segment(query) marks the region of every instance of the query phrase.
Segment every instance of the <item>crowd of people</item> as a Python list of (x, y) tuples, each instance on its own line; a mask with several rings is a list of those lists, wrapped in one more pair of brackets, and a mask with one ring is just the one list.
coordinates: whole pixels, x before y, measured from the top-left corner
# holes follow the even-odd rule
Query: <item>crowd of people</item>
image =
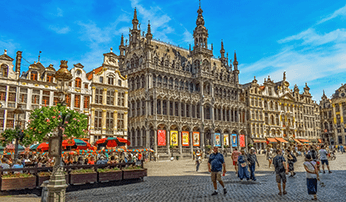
[[(320, 181), (319, 174), (322, 173), (326, 173), (324, 165), (327, 165), (328, 173), (332, 173), (329, 166), (328, 156), (336, 150), (343, 152), (343, 146), (336, 147), (332, 147), (321, 145), (310, 145), (301, 149), (304, 151), (304, 161), (303, 165), (306, 172), (306, 182), (308, 194), (313, 196), (312, 200), (317, 200), (317, 182)], [(294, 165), (297, 161), (297, 155), (298, 151), (297, 146), (293, 146), (284, 149), (279, 147), (275, 149), (268, 147), (266, 153), (266, 158), (269, 163), (269, 168), (273, 164), (276, 176), (275, 178), (279, 191), (279, 196), (287, 194), (286, 185), (287, 180), (286, 175), (293, 178), (296, 174), (294, 171)], [(239, 151), (235, 147), (231, 155), (237, 177), (241, 180), (245, 179), (249, 180), (256, 181), (255, 172), (255, 168), (260, 166), (256, 155), (256, 151), (252, 146), (247, 153), (244, 148)], [(218, 152), (218, 147), (214, 147), (213, 153), (209, 155), (208, 165), (208, 169), (211, 174), (211, 178), (215, 190), (211, 195), (217, 195), (217, 182), (218, 180), (224, 190), (225, 195), (227, 191), (221, 178), (221, 172), (225, 176), (226, 170), (224, 156)], [(199, 164), (199, 159), (196, 157), (196, 169), (198, 172)], [(324, 186), (322, 181), (320, 185)], [(196, 155), (201, 153), (200, 152), (198, 151)]]
[[(148, 160), (151, 154), (150, 152), (117, 152), (114, 150), (103, 149), (98, 151), (86, 150), (77, 151), (69, 152), (64, 152), (62, 155), (62, 161), (65, 166), (70, 165), (95, 165), (106, 164), (129, 163), (133, 163), (140, 164), (141, 160)], [(6, 155), (6, 154), (1, 157), (1, 162), (0, 167), (3, 169), (17, 168), (36, 167), (53, 167), (55, 163), (55, 158), (50, 158), (47, 152), (43, 152), (27, 151), (19, 155), (18, 159), (15, 160), (13, 155)], [(2, 173), (7, 175), (7, 172)]]

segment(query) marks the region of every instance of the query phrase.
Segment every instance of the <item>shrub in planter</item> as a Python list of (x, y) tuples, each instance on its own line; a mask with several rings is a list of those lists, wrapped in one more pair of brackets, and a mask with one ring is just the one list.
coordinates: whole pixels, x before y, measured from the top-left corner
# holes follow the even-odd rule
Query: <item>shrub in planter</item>
[(98, 180), (99, 182), (106, 181), (111, 181), (122, 180), (122, 171), (118, 168), (104, 168), (100, 169), (97, 169), (98, 175)]
[[(37, 181), (38, 183), (38, 187), (40, 187), (44, 181), (49, 180), (51, 175), (51, 172), (39, 172), (37, 176), (38, 177)], [(69, 175), (64, 171), (66, 182), (67, 183), (68, 183), (68, 179)]]
[(147, 169), (144, 169), (139, 166), (130, 167), (132, 166), (125, 168), (121, 171), (123, 171), (123, 179), (137, 179), (141, 178), (145, 176), (147, 176)]
[(14, 174), (8, 174), (1, 176), (1, 191), (13, 190), (30, 189), (34, 189), (36, 186), (36, 176), (30, 175), (32, 174), (21, 173), (18, 173)]
[(97, 173), (92, 169), (79, 169), (77, 170), (72, 170), (70, 173), (69, 180), (70, 178), (70, 184), (80, 184), (93, 183), (97, 181)]

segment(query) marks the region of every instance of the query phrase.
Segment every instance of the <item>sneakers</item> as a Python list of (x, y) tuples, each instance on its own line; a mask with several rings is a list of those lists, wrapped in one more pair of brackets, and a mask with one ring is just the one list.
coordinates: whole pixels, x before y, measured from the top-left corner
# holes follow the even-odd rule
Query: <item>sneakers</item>
[(332, 173), (330, 170), (329, 173)]
[(323, 171), (323, 174), (325, 174), (325, 171)]
[(215, 191), (210, 195), (217, 195), (218, 193), (219, 192)]
[(227, 192), (226, 188), (225, 187), (223, 191), (225, 195)]
[(288, 193), (285, 191), (284, 190), (283, 195), (286, 195)]

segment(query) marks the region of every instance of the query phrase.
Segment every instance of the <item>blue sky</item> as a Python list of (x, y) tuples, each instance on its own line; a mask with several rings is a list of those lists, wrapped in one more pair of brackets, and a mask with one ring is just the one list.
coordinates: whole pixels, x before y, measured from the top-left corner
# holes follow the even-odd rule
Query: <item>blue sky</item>
[[(264, 1), (246, 0), (238, 1), (202, 0), (202, 8), (204, 12), (205, 25), (209, 31), (209, 43), (214, 43), (214, 54), (219, 57), (220, 43), (223, 38), (226, 51), (231, 57), (236, 49), (239, 63), (240, 75), (240, 83), (246, 83), (252, 81), (254, 75), (261, 84), (264, 77), (270, 76), (275, 81), (281, 80), (283, 71), (287, 71), (287, 79), (290, 83), (292, 88), (296, 83), (302, 92), (306, 81), (315, 100), (320, 100), (323, 88), (329, 98), (336, 89), (346, 82), (346, 6), (345, 1), (337, 0), (330, 1), (324, 0), (306, 1), (296, 0), (287, 1), (283, 0), (268, 0)], [(8, 55), (15, 59), (15, 52), (19, 50), (23, 51), (23, 57), (31, 63), (37, 60), (38, 54), (41, 50), (41, 62), (47, 67), (51, 62), (57, 69), (61, 60), (68, 60), (69, 67), (79, 62), (84, 65), (87, 72), (102, 65), (103, 55), (112, 47), (117, 55), (121, 33), (127, 38), (133, 15), (133, 9), (137, 6), (138, 16), (142, 30), (146, 31), (148, 19), (151, 21), (153, 37), (157, 39), (187, 48), (189, 43), (193, 43), (192, 35), (197, 15), (198, 0), (155, 1), (143, 0), (107, 0), (103, 1), (89, 0), (69, 0), (43, 1), (35, 0), (27, 1), (12, 0), (0, 2), (2, 10), (2, 23), (0, 23), (0, 48), (8, 50)], [(30, 64), (23, 60), (23, 70), (27, 69)]]

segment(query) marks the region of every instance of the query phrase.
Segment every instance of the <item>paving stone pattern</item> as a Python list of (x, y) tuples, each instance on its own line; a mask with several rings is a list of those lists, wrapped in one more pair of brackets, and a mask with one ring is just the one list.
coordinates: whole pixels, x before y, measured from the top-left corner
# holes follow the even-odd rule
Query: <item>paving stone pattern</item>
[[(146, 163), (145, 166), (149, 169), (148, 175), (143, 182), (118, 186), (98, 188), (71, 192), (67, 193), (66, 201), (86, 202), (91, 201), (137, 201), (219, 201), (279, 201), (311, 201), (312, 196), (307, 195), (306, 179), (304, 170), (302, 166), (303, 158), (299, 157), (296, 165), (297, 175), (293, 178), (288, 178), (287, 189), (288, 194), (284, 196), (279, 196), (273, 168), (268, 168), (267, 162), (263, 156), (259, 156), (261, 166), (257, 172), (257, 182), (243, 180), (242, 183), (235, 175), (234, 168), (231, 164), (231, 160), (228, 156), (226, 159), (228, 170), (226, 176), (222, 177), (226, 185), (228, 193), (224, 195), (220, 185), (218, 184), (219, 195), (211, 196), (213, 188), (210, 178), (210, 174), (207, 171), (207, 164), (205, 160), (202, 164), (200, 173), (195, 172), (194, 164), (191, 160), (167, 161)], [(321, 180), (325, 183), (326, 187), (318, 186), (318, 201), (336, 202), (346, 201), (346, 155), (337, 154), (337, 160), (330, 162), (333, 174), (321, 174)]]

